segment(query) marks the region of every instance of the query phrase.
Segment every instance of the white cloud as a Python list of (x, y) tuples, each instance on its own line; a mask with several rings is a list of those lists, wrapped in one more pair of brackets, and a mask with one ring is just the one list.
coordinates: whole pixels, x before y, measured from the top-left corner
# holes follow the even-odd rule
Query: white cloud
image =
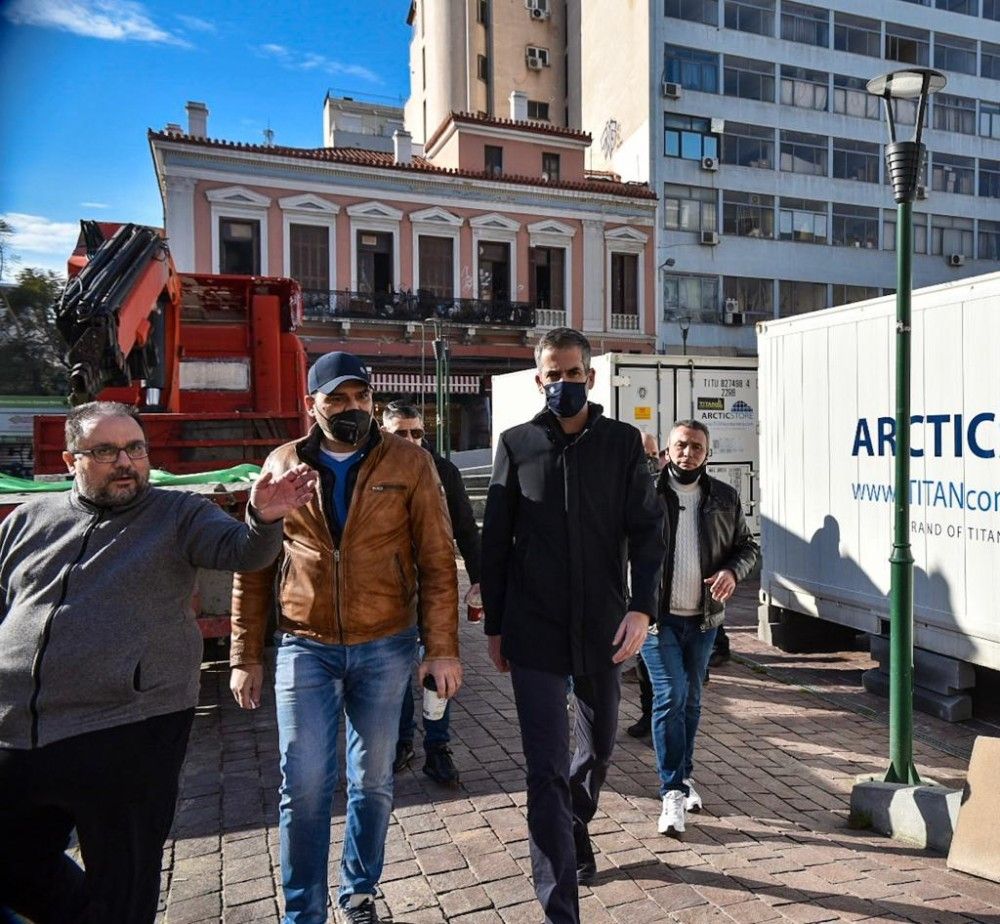
[(198, 17), (188, 15), (178, 14), (176, 18), (185, 26), (190, 30), (195, 31), (209, 33), (214, 33), (218, 30), (214, 24)]
[(373, 71), (362, 66), (343, 63), (314, 52), (297, 52), (278, 44), (269, 43), (257, 46), (254, 50), (260, 55), (273, 59), (286, 68), (294, 70), (317, 71), (336, 76), (350, 76), (375, 84), (383, 83), (380, 76)]
[(26, 25), (57, 29), (82, 36), (114, 41), (135, 41), (191, 47), (187, 41), (156, 24), (141, 4), (132, 0), (12, 0), (5, 12), (6, 18), (16, 25)]
[(79, 202), (80, 206), (85, 208), (102, 209), (106, 209), (110, 208), (110, 204), (99, 202)]
[(77, 244), (80, 228), (78, 222), (57, 222), (42, 216), (11, 212), (0, 215), (13, 229), (9, 242), (10, 252), (20, 259), (18, 265), (10, 268), (9, 276), (14, 277), (19, 269), (26, 267), (54, 270), (62, 275), (66, 274), (66, 262)]

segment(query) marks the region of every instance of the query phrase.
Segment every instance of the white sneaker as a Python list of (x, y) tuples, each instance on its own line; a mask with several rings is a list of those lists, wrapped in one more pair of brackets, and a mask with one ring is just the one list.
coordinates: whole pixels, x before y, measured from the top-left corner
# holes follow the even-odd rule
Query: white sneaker
[(683, 781), (688, 787), (689, 793), (685, 800), (685, 808), (686, 812), (700, 812), (703, 807), (703, 803), (701, 797), (695, 789), (691, 778), (688, 778)]
[(681, 790), (671, 790), (663, 797), (661, 813), (658, 822), (658, 833), (663, 834), (682, 834), (685, 830), (685, 796)]

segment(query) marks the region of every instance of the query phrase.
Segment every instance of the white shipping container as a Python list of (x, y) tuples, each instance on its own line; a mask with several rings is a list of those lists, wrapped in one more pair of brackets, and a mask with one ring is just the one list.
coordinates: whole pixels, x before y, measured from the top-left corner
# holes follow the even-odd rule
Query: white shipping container
[[(752, 532), (759, 532), (757, 497), (758, 450), (757, 431), (757, 359), (753, 357), (694, 356), (607, 353), (591, 358), (596, 380), (589, 399), (603, 406), (606, 415), (653, 434), (661, 448), (665, 445), (673, 421), (687, 417), (704, 421), (711, 434), (710, 474), (732, 485), (739, 492)], [(492, 380), (492, 429), (494, 454), (500, 433), (531, 418), (545, 406), (535, 381), (534, 368), (495, 376)]]
[[(890, 297), (759, 324), (762, 569), (761, 602), (878, 634), (888, 616), (894, 485), (895, 297)], [(1000, 273), (914, 291), (912, 300), (911, 477), (911, 539), (915, 565), (915, 647), (975, 664), (1000, 670), (1000, 360)]]

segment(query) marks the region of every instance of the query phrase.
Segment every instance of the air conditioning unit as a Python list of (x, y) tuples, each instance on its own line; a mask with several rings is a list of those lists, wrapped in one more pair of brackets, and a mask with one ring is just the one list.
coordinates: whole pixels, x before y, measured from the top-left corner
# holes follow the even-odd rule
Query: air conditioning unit
[(725, 324), (733, 326), (742, 326), (744, 322), (744, 314), (741, 309), (738, 300), (734, 298), (729, 298), (725, 300), (724, 311), (724, 320)]
[(710, 121), (710, 131), (714, 134), (723, 134), (725, 130), (725, 120), (721, 118), (712, 118)]
[(958, 253), (953, 253), (948, 255), (947, 260), (949, 266), (954, 267), (962, 267), (965, 263), (965, 255)]
[(708, 156), (706, 156), (701, 159), (700, 165), (702, 170), (709, 171), (718, 171), (718, 162), (716, 158)]
[(915, 197), (919, 200), (927, 200), (927, 189), (925, 185), (918, 185), (916, 188)]
[(526, 48), (526, 59), (527, 65), (530, 69), (539, 70), (545, 67), (549, 66), (549, 53), (548, 49), (529, 45)]
[(700, 232), (700, 243), (704, 245), (717, 245), (719, 242), (719, 234), (715, 231), (703, 231)]
[(663, 97), (671, 99), (680, 99), (682, 92), (682, 88), (681, 84), (674, 82), (664, 81), (662, 85), (662, 93)]
[(531, 7), (530, 12), (531, 18), (535, 20), (544, 20), (548, 18), (549, 14), (547, 10), (536, 7)]

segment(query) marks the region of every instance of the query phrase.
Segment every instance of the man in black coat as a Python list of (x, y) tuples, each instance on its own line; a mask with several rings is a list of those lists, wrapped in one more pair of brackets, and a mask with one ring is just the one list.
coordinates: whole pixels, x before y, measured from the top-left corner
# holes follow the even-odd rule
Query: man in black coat
[[(544, 335), (535, 349), (536, 381), (547, 407), (531, 420), (504, 432), (498, 442), (483, 529), (482, 584), (490, 658), (501, 672), (510, 670), (527, 766), (528, 822), (534, 887), (548, 923), (579, 923), (578, 884), (591, 882), (597, 870), (587, 828), (595, 812), (616, 739), (621, 663), (640, 649), (657, 610), (657, 592), (663, 555), (662, 517), (637, 428), (604, 417), (600, 406), (586, 401), (594, 382), (589, 341), (575, 329), (559, 328)], [(566, 693), (570, 681), (576, 700), (576, 751), (570, 762)], [(631, 563), (631, 591), (626, 576), (626, 561)]]
[[(454, 536), (463, 559), (471, 585), (465, 601), (474, 606), (480, 602), (479, 572), (480, 562), (480, 532), (459, 469), (450, 461), (433, 452), (425, 441), (425, 430), (420, 409), (405, 401), (392, 401), (387, 404), (383, 412), (383, 429), (424, 447), (432, 455), (437, 473), (444, 489)], [(461, 780), (449, 747), (449, 734), (451, 699), (449, 699), (443, 716), (439, 719), (423, 718), (425, 761), (422, 771), (441, 785), (456, 787)], [(413, 743), (415, 728), (413, 687), (407, 687), (401, 712), (394, 771), (399, 772), (409, 764), (414, 755)]]

